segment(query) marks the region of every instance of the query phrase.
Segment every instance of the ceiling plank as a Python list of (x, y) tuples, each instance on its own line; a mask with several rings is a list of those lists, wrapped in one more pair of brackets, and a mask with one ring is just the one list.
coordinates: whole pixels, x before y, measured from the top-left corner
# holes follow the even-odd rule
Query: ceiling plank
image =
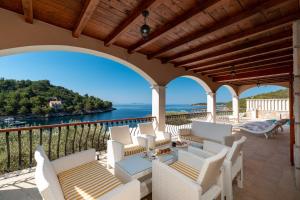
[(147, 9), (157, 0), (142, 0), (144, 1), (140, 1), (140, 3), (131, 13), (128, 17), (117, 26), (117, 28), (112, 31), (107, 37), (104, 42), (105, 46), (109, 46), (114, 43), (119, 36), (127, 30), (128, 30), (129, 26), (134, 23), (137, 18), (141, 15), (142, 11)]
[(221, 82), (229, 82), (243, 80), (247, 80), (256, 79), (262, 77), (274, 77), (292, 73), (292, 68), (279, 68), (277, 69), (268, 69), (250, 73), (242, 73), (234, 77), (233, 77), (230, 75), (220, 77), (216, 78), (213, 78), (213, 81), (216, 82), (220, 83)]
[[(260, 60), (246, 63), (240, 64), (235, 65), (235, 69), (242, 68), (254, 65), (258, 66), (262, 66), (267, 64), (278, 63), (280, 62), (293, 60), (293, 59), (292, 55), (283, 55), (276, 57), (272, 58), (262, 61)], [(222, 68), (218, 68), (206, 70), (201, 69), (199, 70), (193, 70), (193, 72), (197, 73), (201, 73), (201, 74), (209, 72), (213, 70), (222, 70), (230, 68), (232, 68), (232, 66), (226, 66)]]
[[(238, 68), (233, 70), (236, 72), (239, 72), (245, 70), (255, 68), (263, 68), (271, 66), (282, 65), (290, 65), (294, 63), (290, 60), (283, 60), (283, 61), (272, 63), (264, 64), (260, 65), (256, 65), (244, 66), (245, 67), (241, 66)], [(211, 70), (206, 72), (200, 73), (203, 75), (210, 76), (219, 75), (223, 75), (229, 73), (233, 71), (232, 67), (231, 66), (227, 68), (226, 68)]]
[(81, 34), (86, 25), (93, 13), (97, 6), (99, 2), (99, 0), (85, 0), (84, 5), (77, 23), (73, 31), (73, 37), (74, 37), (78, 38)]
[(224, 28), (228, 27), (248, 18), (258, 14), (260, 12), (265, 9), (275, 6), (275, 5), (283, 3), (283, 1), (281, 0), (269, 0), (262, 3), (258, 5), (253, 6), (252, 8), (248, 8), (242, 12), (236, 14), (236, 15), (228, 17), (227, 19), (221, 20), (212, 26), (192, 33), (189, 35), (174, 42), (173, 42), (150, 56), (150, 58), (155, 57), (161, 54), (171, 50), (179, 47), (194, 40), (195, 40), (207, 35)]
[(268, 22), (255, 27), (236, 34), (225, 37), (203, 45), (201, 45), (192, 49), (179, 53), (168, 58), (161, 59), (165, 62), (168, 62), (172, 60), (190, 55), (196, 53), (212, 48), (223, 45), (227, 44), (247, 38), (251, 37), (277, 29), (291, 25), (294, 20), (300, 19), (300, 13), (298, 12), (280, 18), (271, 22)]
[(32, 24), (33, 22), (33, 7), (32, 0), (22, 0), (22, 4), (25, 20), (25, 21)]
[(136, 43), (131, 46), (128, 51), (132, 53), (148, 45), (153, 42), (166, 33), (180, 24), (193, 17), (201, 12), (206, 9), (220, 1), (221, 0), (205, 0), (204, 2), (202, 1), (197, 1), (197, 4), (190, 9), (186, 11), (186, 12), (160, 27), (150, 34), (149, 36), (146, 40), (142, 39), (140, 40)]
[(222, 56), (226, 56), (227, 54), (231, 54), (235, 53), (244, 52), (247, 50), (251, 50), (255, 48), (263, 47), (269, 45), (276, 45), (276, 44), (288, 39), (292, 39), (292, 31), (290, 30), (288, 31), (280, 32), (280, 33), (269, 36), (271, 35), (269, 35), (263, 38), (259, 38), (258, 40), (252, 41), (245, 43), (240, 44), (240, 45), (229, 48), (224, 49), (195, 57), (195, 58), (188, 59), (180, 62), (176, 62), (175, 65), (177, 67), (188, 65), (202, 61), (200, 62), (202, 62), (211, 60), (215, 58), (219, 58)]
[(258, 72), (264, 70), (268, 69), (285, 68), (291, 68), (292, 66), (292, 62), (288, 62), (290, 63), (285, 65), (279, 64), (270, 64), (269, 66), (261, 67), (252, 66), (252, 68), (248, 68), (241, 70), (237, 71), (236, 70), (234, 74), (233, 74), (230, 72), (228, 72), (221, 74), (210, 75), (209, 77), (216, 78), (229, 75), (234, 76), (238, 75), (242, 73)]
[[(228, 65), (233, 66), (237, 64), (253, 62), (253, 61), (269, 59), (269, 58), (273, 58), (284, 55), (288, 54), (292, 54), (293, 50), (292, 45), (292, 43), (288, 43), (276, 46), (272, 46), (268, 48), (262, 49), (267, 51), (265, 51), (255, 50), (257, 51), (246, 52), (242, 55), (238, 55), (230, 56), (225, 59), (219, 59), (215, 61), (211, 61), (200, 65), (195, 65), (186, 67), (187, 70), (192, 71), (190, 70), (201, 69), (215, 69), (230, 66)], [(277, 47), (279, 48), (274, 48)]]

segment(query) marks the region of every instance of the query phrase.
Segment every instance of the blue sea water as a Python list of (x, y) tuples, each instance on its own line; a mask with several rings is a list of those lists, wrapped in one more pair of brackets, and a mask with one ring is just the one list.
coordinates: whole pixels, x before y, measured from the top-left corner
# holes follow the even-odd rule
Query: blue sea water
[[(70, 116), (58, 117), (54, 117), (36, 120), (28, 120), (27, 123), (32, 125), (36, 125), (40, 124), (42, 125), (49, 124), (68, 123), (74, 121), (87, 121), (104, 120), (119, 119), (130, 118), (134, 118), (150, 116), (152, 111), (152, 107), (151, 104), (129, 104), (125, 105), (117, 104), (119, 105), (114, 105), (115, 110), (114, 110), (110, 112), (100, 113), (85, 115)], [(169, 112), (191, 112), (191, 111), (196, 109), (198, 110), (205, 109), (205, 106), (192, 106), (188, 104), (177, 104), (175, 105), (167, 105), (166, 107), (166, 111)]]

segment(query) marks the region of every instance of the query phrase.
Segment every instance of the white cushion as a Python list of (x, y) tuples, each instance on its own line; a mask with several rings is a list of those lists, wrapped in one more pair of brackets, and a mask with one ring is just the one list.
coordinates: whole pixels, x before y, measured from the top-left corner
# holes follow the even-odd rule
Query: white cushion
[(43, 149), (42, 146), (38, 146), (36, 151), (35, 152), (35, 159), (37, 163), (35, 175), (35, 181), (38, 189), (43, 199), (48, 200), (63, 200), (64, 198), (58, 179), (54, 169)]
[(125, 145), (134, 143), (132, 141), (132, 139), (130, 133), (129, 126), (128, 125), (124, 126), (118, 126), (110, 127), (110, 131), (111, 139), (116, 141)]
[(155, 131), (153, 127), (153, 123), (152, 122), (148, 122), (146, 123), (139, 123), (138, 126), (140, 133), (141, 134), (147, 135), (156, 136)]

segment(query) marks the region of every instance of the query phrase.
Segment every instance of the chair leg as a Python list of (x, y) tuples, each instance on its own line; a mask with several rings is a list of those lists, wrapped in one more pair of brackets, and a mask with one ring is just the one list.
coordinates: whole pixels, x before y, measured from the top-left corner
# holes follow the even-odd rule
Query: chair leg
[(243, 188), (243, 170), (242, 168), (240, 174), (237, 178), (237, 184), (239, 188)]

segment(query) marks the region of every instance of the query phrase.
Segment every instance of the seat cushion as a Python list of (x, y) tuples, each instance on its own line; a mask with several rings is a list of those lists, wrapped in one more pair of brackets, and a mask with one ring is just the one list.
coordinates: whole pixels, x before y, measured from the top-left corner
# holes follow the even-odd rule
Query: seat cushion
[(125, 145), (132, 144), (132, 138), (131, 138), (129, 126), (112, 126), (114, 127), (110, 127), (110, 133), (111, 139), (121, 143)]
[(169, 166), (171, 167), (179, 172), (184, 175), (188, 177), (194, 181), (197, 181), (197, 179), (199, 175), (200, 172), (196, 169), (182, 162), (178, 161), (174, 163)]
[(66, 171), (62, 172), (57, 175), (65, 198), (66, 200), (81, 199), (96, 199), (98, 198), (122, 184), (119, 180), (115, 177), (104, 167), (97, 161), (92, 161), (94, 162), (87, 163)]
[(125, 145), (124, 148), (124, 155), (127, 156), (143, 152), (144, 151), (146, 151), (146, 148), (145, 147), (133, 144), (128, 144), (130, 145)]
[(166, 145), (170, 143), (171, 141), (168, 139), (158, 139), (160, 140), (155, 140), (155, 145), (156, 147)]
[(201, 137), (190, 134), (191, 135), (180, 135), (180, 138), (191, 141), (201, 143), (203, 143), (204, 138), (201, 138)]

